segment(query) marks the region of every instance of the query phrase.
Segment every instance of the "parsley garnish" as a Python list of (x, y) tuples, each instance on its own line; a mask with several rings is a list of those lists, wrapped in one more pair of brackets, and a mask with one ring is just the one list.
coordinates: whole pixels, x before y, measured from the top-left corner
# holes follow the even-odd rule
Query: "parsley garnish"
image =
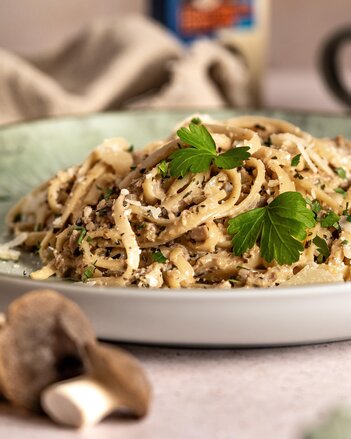
[(85, 282), (93, 276), (95, 270), (95, 266), (88, 266), (83, 272), (82, 277), (82, 281)]
[(238, 282), (239, 284), (239, 280), (238, 280), (234, 278), (231, 278), (227, 280), (233, 285), (237, 284)]
[(201, 119), (198, 117), (194, 117), (193, 119), (192, 117), (191, 123), (196, 124), (194, 125), (198, 125), (202, 123)]
[(165, 257), (161, 251), (157, 250), (152, 254), (152, 259), (156, 262), (163, 263), (167, 262), (167, 258)]
[(327, 244), (325, 240), (317, 235), (313, 240), (313, 243), (317, 246), (317, 250), (319, 253), (318, 257), (317, 258), (317, 263), (323, 263), (325, 257), (326, 260), (329, 257), (330, 253), (330, 251)]
[(313, 227), (316, 222), (312, 211), (306, 207), (306, 201), (299, 192), (286, 192), (281, 194), (272, 201), (272, 203), (264, 207), (254, 209), (241, 214), (234, 218), (229, 220), (228, 233), (232, 234), (233, 251), (235, 255), (240, 256), (248, 250), (253, 247), (258, 240), (260, 241), (260, 255), (268, 262), (274, 260), (281, 264), (291, 264), (299, 260), (300, 254), (304, 248), (302, 241), (306, 238), (306, 230)]
[(134, 146), (132, 143), (127, 150), (129, 152), (133, 152), (134, 150)]
[(322, 210), (322, 208), (318, 200), (317, 199), (311, 200), (308, 198), (306, 198), (306, 201), (308, 205), (310, 205), (312, 211), (315, 215), (315, 217), (316, 217), (318, 213)]
[(339, 229), (340, 228), (339, 223), (340, 217), (335, 212), (330, 210), (330, 211), (321, 218), (320, 222), (321, 226), (326, 228), (330, 227), (334, 227), (337, 229)]
[(342, 213), (345, 217), (346, 215), (346, 221), (351, 222), (351, 214), (348, 209), (349, 209), (349, 202), (346, 203), (346, 207), (343, 211)]
[(164, 160), (162, 160), (158, 165), (158, 169), (163, 179), (164, 178), (167, 176), (168, 172), (168, 163)]
[(346, 191), (340, 187), (337, 188), (333, 190), (336, 191), (334, 192), (341, 194), (344, 198), (346, 195)]
[(244, 160), (250, 158), (250, 153), (248, 153), (249, 147), (239, 147), (231, 149), (221, 154), (217, 154), (214, 140), (205, 125), (190, 123), (189, 128), (182, 128), (177, 131), (179, 138), (185, 143), (189, 145), (189, 147), (177, 150), (170, 155), (169, 171), (171, 176), (178, 177), (184, 177), (188, 172), (196, 173), (203, 172), (209, 169), (213, 162), (220, 168), (227, 169), (231, 169), (242, 165)]
[(81, 226), (75, 226), (74, 230), (79, 230), (80, 232), (80, 234), (78, 238), (77, 243), (79, 245), (81, 245), (84, 238), (87, 233), (87, 231), (85, 227)]
[(337, 168), (335, 168), (335, 172), (340, 178), (345, 179), (347, 178), (346, 173), (346, 172), (343, 168), (339, 167)]
[(299, 162), (300, 162), (301, 154), (297, 154), (299, 155), (294, 156), (291, 161), (291, 166), (295, 167), (298, 166)]
[(349, 202), (346, 203), (346, 207), (345, 210), (341, 213), (344, 215), (349, 215), (348, 208), (349, 210)]
[(104, 197), (103, 197), (107, 202), (113, 193), (114, 191), (115, 190), (111, 188), (109, 188), (111, 189), (106, 189), (104, 193)]

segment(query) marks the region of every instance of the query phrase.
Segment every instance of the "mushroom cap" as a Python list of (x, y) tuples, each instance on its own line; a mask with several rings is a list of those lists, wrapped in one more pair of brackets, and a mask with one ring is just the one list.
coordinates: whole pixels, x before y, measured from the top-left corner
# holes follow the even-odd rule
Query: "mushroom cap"
[(40, 393), (49, 384), (78, 375), (85, 372), (84, 344), (88, 343), (95, 344), (95, 333), (88, 319), (77, 305), (60, 294), (50, 290), (37, 290), (28, 293), (11, 303), (8, 309), (6, 317), (6, 325), (0, 330), (0, 382), (4, 396), (13, 404), (28, 409), (40, 410)]
[(147, 413), (151, 397), (151, 386), (145, 373), (137, 360), (131, 355), (120, 348), (112, 347), (102, 343), (97, 344), (87, 344), (86, 349), (87, 357), (90, 364), (90, 375), (108, 388), (108, 390), (114, 394), (120, 406), (127, 409), (137, 416), (142, 418)]

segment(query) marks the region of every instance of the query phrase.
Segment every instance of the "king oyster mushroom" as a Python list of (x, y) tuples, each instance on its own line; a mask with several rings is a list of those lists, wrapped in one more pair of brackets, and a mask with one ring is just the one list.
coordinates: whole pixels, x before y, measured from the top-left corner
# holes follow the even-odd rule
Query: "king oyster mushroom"
[(48, 290), (39, 290), (28, 293), (16, 300), (9, 306), (7, 314), (0, 322), (0, 388), (5, 397), (13, 404), (31, 410), (38, 410), (42, 407), (52, 419), (63, 424), (78, 427), (92, 425), (114, 410), (126, 410), (138, 417), (144, 416), (147, 412), (150, 399), (151, 387), (139, 363), (129, 354), (119, 349), (97, 343), (94, 332), (88, 320), (78, 306), (58, 293)]
[(31, 410), (40, 410), (40, 395), (43, 389), (52, 383), (84, 373), (84, 347), (87, 343), (94, 344), (95, 338), (94, 331), (87, 318), (77, 305), (56, 292), (48, 290), (39, 290), (28, 293), (10, 304), (6, 316), (6, 322), (0, 330), (0, 381), (3, 395), (13, 404)]
[(138, 417), (143, 417), (147, 412), (150, 399), (151, 389), (150, 385), (138, 362), (129, 354), (125, 351), (101, 344), (87, 344), (86, 349), (88, 374), (49, 386), (42, 394), (42, 406), (45, 412), (56, 422), (66, 425), (79, 428), (93, 425), (109, 414), (118, 410), (127, 411)]

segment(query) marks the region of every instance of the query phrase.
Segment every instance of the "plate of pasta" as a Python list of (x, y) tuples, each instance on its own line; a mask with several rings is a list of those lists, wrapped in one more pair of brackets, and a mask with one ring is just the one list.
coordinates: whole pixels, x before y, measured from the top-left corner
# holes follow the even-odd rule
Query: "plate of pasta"
[(0, 310), (21, 293), (33, 288), (53, 288), (76, 300), (88, 314), (101, 338), (146, 343), (221, 346), (278, 345), (327, 341), (351, 338), (351, 143), (351, 125), (348, 117), (264, 111), (245, 114), (232, 110), (218, 110), (202, 114), (180, 111), (158, 112), (122, 112), (43, 120), (2, 127), (0, 131)]

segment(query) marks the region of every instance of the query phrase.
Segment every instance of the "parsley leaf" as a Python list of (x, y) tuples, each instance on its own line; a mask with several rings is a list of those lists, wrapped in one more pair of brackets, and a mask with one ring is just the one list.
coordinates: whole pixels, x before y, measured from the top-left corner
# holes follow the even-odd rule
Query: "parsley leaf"
[(234, 255), (239, 256), (254, 246), (257, 241), (260, 240), (260, 255), (268, 262), (274, 260), (281, 264), (291, 264), (299, 260), (300, 255), (304, 247), (302, 242), (306, 237), (306, 229), (314, 226), (316, 222), (312, 211), (306, 207), (306, 202), (300, 193), (296, 192), (285, 192), (276, 197), (269, 206), (254, 209), (243, 213), (234, 218), (229, 220), (228, 233), (234, 235), (232, 239)]
[(170, 157), (171, 161), (169, 167), (171, 176), (179, 177), (183, 177), (190, 172), (194, 173), (198, 173), (206, 171), (210, 166), (213, 159), (214, 155), (208, 152), (201, 150), (193, 148), (186, 148), (173, 152)]
[(335, 227), (337, 230), (340, 227), (338, 221), (339, 223), (340, 217), (335, 212), (330, 210), (327, 214), (323, 216), (323, 217), (320, 221), (321, 226), (326, 228), (331, 227)]
[(295, 167), (298, 166), (299, 162), (300, 162), (301, 154), (297, 154), (299, 155), (294, 156), (291, 161), (291, 166)]
[(194, 117), (193, 119), (192, 117), (191, 123), (198, 125), (202, 123), (201, 119), (198, 117)]
[(213, 138), (205, 126), (200, 124), (190, 123), (189, 128), (183, 127), (177, 131), (179, 138), (185, 143), (189, 145), (189, 147), (177, 150), (170, 155), (169, 171), (171, 176), (178, 177), (184, 177), (188, 172), (197, 173), (207, 171), (213, 162), (220, 168), (229, 169), (242, 165), (243, 161), (250, 157), (249, 147), (240, 147), (234, 148), (224, 153), (218, 155), (216, 151), (216, 146)]
[(225, 169), (231, 169), (242, 165), (244, 160), (246, 160), (251, 155), (247, 152), (249, 149), (249, 147), (239, 147), (237, 148), (231, 149), (215, 157), (214, 160), (215, 164), (220, 168)]
[(347, 178), (345, 169), (344, 169), (340, 167), (336, 168), (335, 167), (335, 172), (340, 178), (345, 179)]
[(177, 134), (182, 141), (200, 150), (205, 150), (215, 154), (216, 150), (216, 146), (214, 140), (209, 132), (205, 126), (201, 124), (190, 123), (189, 128), (184, 128), (186, 127), (180, 128), (177, 132)]
[(152, 254), (152, 259), (156, 262), (162, 263), (166, 263), (167, 262), (167, 258), (165, 257), (161, 251), (157, 250)]
[(330, 255), (330, 251), (327, 244), (325, 240), (317, 235), (313, 240), (313, 243), (317, 246), (317, 250), (319, 253), (318, 257), (317, 258), (317, 263), (323, 263), (324, 259), (327, 259)]

